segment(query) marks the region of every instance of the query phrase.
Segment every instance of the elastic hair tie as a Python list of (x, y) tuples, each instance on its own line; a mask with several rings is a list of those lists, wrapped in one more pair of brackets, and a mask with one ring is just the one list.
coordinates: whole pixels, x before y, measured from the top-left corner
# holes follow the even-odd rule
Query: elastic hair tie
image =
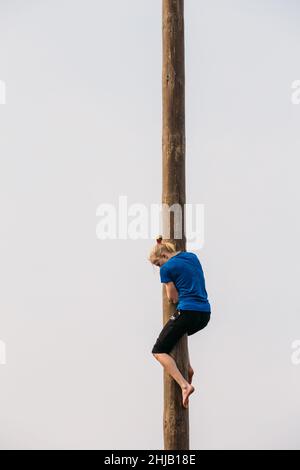
[(156, 237), (157, 244), (162, 244), (163, 237), (160, 235), (157, 239)]

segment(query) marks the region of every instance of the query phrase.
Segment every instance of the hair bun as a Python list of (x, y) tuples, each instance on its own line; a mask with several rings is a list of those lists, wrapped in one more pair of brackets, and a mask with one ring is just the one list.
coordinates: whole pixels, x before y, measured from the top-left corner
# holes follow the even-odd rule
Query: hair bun
[(160, 244), (162, 243), (163, 239), (162, 235), (158, 235), (156, 238), (157, 243)]

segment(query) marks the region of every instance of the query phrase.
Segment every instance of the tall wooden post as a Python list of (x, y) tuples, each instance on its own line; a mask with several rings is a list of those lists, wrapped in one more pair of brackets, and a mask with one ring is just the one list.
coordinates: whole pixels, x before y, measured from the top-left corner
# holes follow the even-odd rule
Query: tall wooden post
[[(184, 209), (186, 200), (185, 179), (185, 87), (184, 22), (184, 0), (163, 0), (163, 143), (163, 180), (162, 203), (167, 205), (180, 204), (182, 212), (182, 239), (174, 239), (174, 217), (171, 213), (170, 236), (164, 235), (169, 232), (166, 228), (166, 218), (163, 213), (163, 236), (176, 244), (177, 250), (186, 251), (185, 228), (185, 214)], [(164, 450), (189, 450), (189, 411), (182, 406), (182, 395), (180, 387), (169, 375), (164, 372)], [(188, 370), (188, 353), (187, 334), (180, 340), (171, 353), (175, 360), (179, 369), (186, 379)], [(175, 309), (174, 305), (169, 305), (164, 286), (163, 289), (163, 324), (167, 322)]]

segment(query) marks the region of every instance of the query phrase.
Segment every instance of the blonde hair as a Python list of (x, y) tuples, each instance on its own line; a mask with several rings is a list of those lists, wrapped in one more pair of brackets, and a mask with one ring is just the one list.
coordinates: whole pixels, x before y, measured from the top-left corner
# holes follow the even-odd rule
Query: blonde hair
[(148, 257), (148, 260), (153, 264), (155, 264), (160, 258), (164, 253), (175, 253), (177, 252), (175, 244), (171, 242), (165, 241), (161, 235), (159, 235), (156, 239), (156, 245), (152, 248), (150, 253)]

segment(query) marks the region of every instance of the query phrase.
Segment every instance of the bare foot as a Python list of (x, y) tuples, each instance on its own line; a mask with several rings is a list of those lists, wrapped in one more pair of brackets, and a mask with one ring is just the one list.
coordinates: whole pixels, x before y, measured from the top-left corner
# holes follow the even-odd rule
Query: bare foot
[(192, 380), (194, 373), (194, 371), (192, 367), (190, 365), (188, 368), (188, 381), (191, 385), (192, 381)]
[(188, 385), (182, 388), (183, 408), (188, 408), (189, 402), (189, 397), (195, 390), (195, 389), (192, 384), (188, 384)]

